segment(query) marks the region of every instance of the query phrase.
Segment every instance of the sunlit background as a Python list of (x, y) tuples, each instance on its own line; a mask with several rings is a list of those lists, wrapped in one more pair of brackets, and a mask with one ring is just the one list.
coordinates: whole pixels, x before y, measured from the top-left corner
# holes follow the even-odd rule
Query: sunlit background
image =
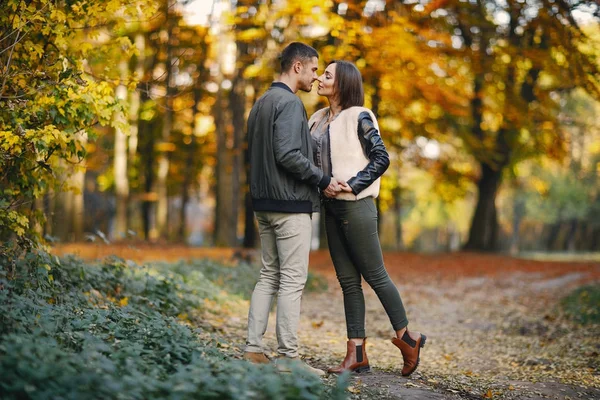
[[(70, 93), (48, 93), (48, 86), (13, 76), (3, 85), (3, 96), (15, 108), (21, 87), (38, 88), (37, 103), (56, 102), (58, 115), (52, 124), (78, 133), (66, 141), (87, 150), (76, 168), (57, 153), (48, 156), (47, 165), (59, 171), (51, 180), (33, 174), (36, 200), (29, 207), (16, 201), (9, 208), (30, 221), (10, 219), (11, 223), (36, 232), (48, 242), (91, 241), (103, 242), (136, 241), (187, 243), (196, 246), (257, 247), (257, 237), (246, 186), (245, 121), (252, 104), (278, 75), (278, 52), (291, 41), (300, 40), (319, 50), (321, 68), (335, 58), (355, 62), (363, 75), (367, 105), (377, 115), (392, 164), (384, 176), (378, 204), (381, 242), (386, 249), (434, 252), (466, 249), (517, 253), (535, 251), (597, 252), (600, 247), (600, 204), (598, 174), (600, 170), (599, 9), (597, 3), (566, 0), (496, 1), (441, 0), (400, 2), (388, 0), (258, 0), (133, 1), (127, 4), (114, 0), (94, 10), (74, 5), (65, 15), (49, 14), (49, 18), (63, 18), (70, 31), (58, 45), (65, 54), (62, 72), (52, 63), (56, 75), (72, 79), (70, 61), (80, 77), (104, 91), (101, 99), (118, 99), (119, 111), (109, 102), (96, 104), (101, 116), (84, 135), (68, 121), (57, 121)], [(300, 94), (309, 115), (327, 103), (314, 92)], [(313, 247), (326, 245), (316, 216)], [(17, 41), (14, 56), (36, 57)], [(50, 119), (31, 129), (47, 130)], [(46, 218), (34, 223), (35, 211)], [(37, 29), (35, 23), (18, 29)], [(0, 55), (7, 65), (9, 52)], [(58, 144), (65, 155), (70, 147)], [(69, 118), (78, 118), (74, 108)]]

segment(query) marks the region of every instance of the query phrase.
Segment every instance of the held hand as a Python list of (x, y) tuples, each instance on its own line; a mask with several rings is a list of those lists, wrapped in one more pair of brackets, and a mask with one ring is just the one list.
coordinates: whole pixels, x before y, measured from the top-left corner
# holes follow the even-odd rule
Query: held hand
[(347, 182), (340, 179), (337, 179), (337, 181), (341, 190), (341, 191), (346, 192), (352, 193), (352, 189), (347, 183)]
[(329, 198), (333, 198), (341, 191), (341, 187), (339, 186), (338, 181), (334, 178), (332, 178), (330, 183), (329, 185), (324, 191), (325, 196)]

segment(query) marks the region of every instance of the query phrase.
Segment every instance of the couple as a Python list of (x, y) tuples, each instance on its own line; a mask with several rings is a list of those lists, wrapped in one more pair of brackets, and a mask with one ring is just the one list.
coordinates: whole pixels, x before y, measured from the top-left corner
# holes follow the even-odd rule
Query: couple
[[(402, 375), (409, 376), (418, 366), (420, 349), (425, 344), (426, 336), (407, 330), (408, 320), (398, 291), (385, 269), (377, 231), (377, 211), (373, 201), (378, 194), (381, 176), (389, 166), (389, 157), (380, 135), (376, 119), (371, 111), (363, 107), (364, 97), (361, 74), (351, 62), (332, 61), (321, 76), (317, 76), (318, 54), (314, 48), (296, 41), (285, 48), (281, 56), (281, 76), (254, 105), (248, 119), (248, 141), (250, 156), (250, 190), (260, 235), (262, 251), (262, 269), (251, 299), (248, 321), (248, 335), (244, 358), (255, 363), (268, 363), (262, 345), (272, 301), (277, 294), (277, 315), (276, 328), (279, 358), (298, 359), (298, 327), (302, 294), (307, 278), (312, 226), (311, 215), (320, 210), (320, 199), (324, 204), (326, 230), (330, 253), (343, 294), (348, 339), (346, 356), (340, 365), (329, 369), (330, 373), (370, 371), (366, 350), (365, 306), (361, 283), (361, 277), (373, 288), (385, 308), (396, 334), (392, 341), (400, 350), (404, 361)], [(330, 106), (316, 112), (308, 122), (303, 102), (294, 94), (299, 90), (310, 92), (314, 80), (318, 81), (318, 94), (327, 97)], [(310, 370), (320, 375), (325, 373), (307, 365)]]

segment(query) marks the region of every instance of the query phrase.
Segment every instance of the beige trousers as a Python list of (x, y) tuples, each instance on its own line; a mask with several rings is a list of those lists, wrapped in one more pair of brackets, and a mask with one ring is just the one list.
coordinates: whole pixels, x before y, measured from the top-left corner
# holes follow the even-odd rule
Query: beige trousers
[(269, 313), (273, 300), (277, 296), (276, 332), (278, 344), (277, 354), (288, 357), (298, 357), (298, 336), (297, 332), (299, 323), (302, 293), (307, 279), (310, 247), (312, 229), (311, 216), (305, 213), (292, 214), (288, 213), (262, 212), (256, 212), (262, 251), (262, 267), (259, 278), (252, 295), (248, 318), (248, 334), (245, 351), (250, 352), (264, 352), (262, 340), (267, 328)]

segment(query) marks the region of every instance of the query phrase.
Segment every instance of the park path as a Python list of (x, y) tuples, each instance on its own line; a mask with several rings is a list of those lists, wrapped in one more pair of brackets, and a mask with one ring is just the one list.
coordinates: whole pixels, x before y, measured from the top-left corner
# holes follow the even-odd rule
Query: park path
[[(408, 313), (411, 329), (427, 333), (428, 341), (422, 352), (420, 368), (409, 379), (400, 376), (402, 359), (399, 352), (390, 342), (393, 332), (383, 308), (372, 290), (366, 287), (368, 353), (373, 372), (353, 377), (350, 389), (354, 398), (411, 399), (479, 399), (483, 398), (530, 399), (600, 399), (600, 327), (578, 327), (563, 317), (558, 306), (559, 299), (581, 284), (600, 281), (600, 263), (560, 263), (536, 262), (492, 255), (458, 254), (434, 256), (388, 253), (385, 258), (389, 273), (399, 288)], [(342, 295), (326, 252), (316, 252), (311, 255), (311, 271), (327, 277), (330, 289), (323, 293), (308, 293), (304, 294), (300, 334), (303, 356), (313, 365), (324, 368), (340, 361), (345, 353), (345, 328)], [(269, 348), (276, 349), (274, 325), (272, 320), (266, 341)]]

